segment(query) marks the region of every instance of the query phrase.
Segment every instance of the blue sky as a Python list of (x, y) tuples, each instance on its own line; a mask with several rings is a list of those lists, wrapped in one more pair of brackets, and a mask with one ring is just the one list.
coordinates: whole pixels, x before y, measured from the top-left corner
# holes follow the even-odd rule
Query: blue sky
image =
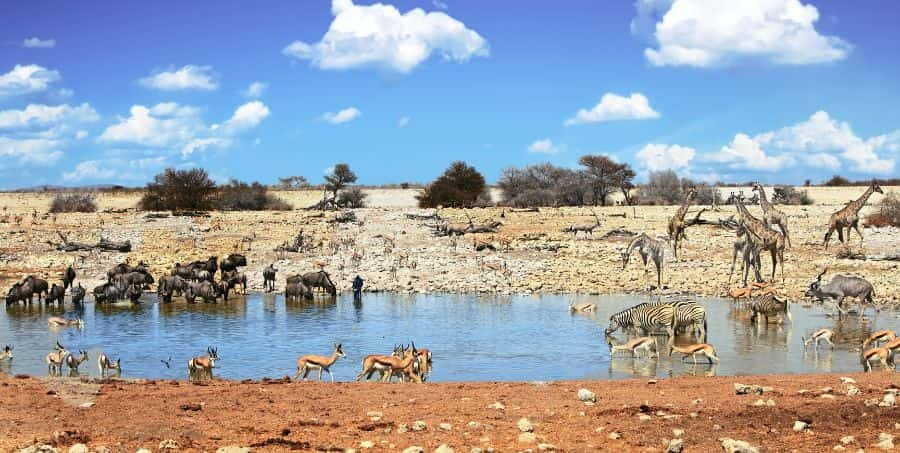
[(0, 16), (0, 189), (44, 184), (75, 185), (105, 183), (141, 185), (166, 166), (204, 166), (214, 177), (275, 182), (279, 176), (302, 175), (318, 183), (327, 167), (347, 161), (365, 184), (430, 181), (453, 160), (467, 160), (494, 182), (503, 168), (547, 161), (573, 167), (582, 154), (607, 154), (633, 165), (640, 175), (666, 168), (703, 180), (788, 182), (819, 181), (837, 172), (855, 178), (897, 175), (900, 156), (900, 62), (897, 8), (889, 1), (765, 0), (729, 3), (713, 0), (563, 1), (391, 1), (309, 0), (241, 2), (14, 2)]

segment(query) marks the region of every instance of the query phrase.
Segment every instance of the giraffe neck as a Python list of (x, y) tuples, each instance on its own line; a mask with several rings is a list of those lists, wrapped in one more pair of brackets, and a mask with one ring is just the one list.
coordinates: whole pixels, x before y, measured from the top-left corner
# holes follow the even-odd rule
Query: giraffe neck
[(686, 195), (685, 200), (682, 205), (677, 212), (676, 216), (681, 220), (683, 220), (687, 211), (689, 208), (691, 201), (692, 197), (690, 194)]
[(870, 185), (866, 192), (858, 199), (850, 203), (848, 206), (854, 213), (854, 214), (858, 214), (860, 210), (865, 204), (870, 196), (874, 193), (874, 185)]
[(760, 205), (763, 210), (766, 211), (770, 208), (771, 205), (768, 200), (764, 189), (761, 185), (758, 186), (760, 198)]

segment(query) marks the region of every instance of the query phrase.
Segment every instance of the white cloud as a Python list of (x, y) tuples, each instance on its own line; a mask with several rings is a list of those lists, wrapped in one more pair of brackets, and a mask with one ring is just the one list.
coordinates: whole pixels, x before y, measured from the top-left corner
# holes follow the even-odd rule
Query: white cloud
[(223, 130), (226, 135), (231, 135), (245, 131), (253, 128), (262, 122), (265, 118), (269, 116), (270, 111), (266, 105), (259, 101), (251, 101), (240, 106), (236, 109), (232, 117), (223, 124)]
[(335, 113), (329, 112), (323, 114), (322, 119), (332, 124), (341, 124), (346, 123), (352, 121), (361, 115), (363, 113), (355, 107), (350, 107), (339, 111)]
[(56, 39), (49, 39), (43, 40), (36, 37), (26, 38), (28, 39), (23, 40), (22, 46), (26, 48), (51, 48), (55, 47), (56, 43)]
[(580, 109), (574, 117), (568, 119), (563, 123), (567, 126), (621, 120), (638, 120), (659, 118), (660, 114), (652, 109), (647, 98), (642, 93), (632, 93), (628, 98), (612, 93), (605, 93), (599, 103), (589, 110)]
[(78, 139), (80, 140), (85, 138), (88, 137), (89, 133), (87, 131), (83, 130), (78, 130), (76, 133), (76, 139)]
[[(39, 138), (16, 138), (0, 135), (0, 160), (5, 161), (12, 161), (15, 166), (48, 166), (57, 162), (63, 155), (61, 149), (63, 145), (62, 141), (57, 139)], [(8, 162), (0, 162), (0, 166), (8, 166)]]
[(201, 152), (207, 149), (216, 148), (226, 148), (230, 143), (228, 140), (214, 137), (209, 137), (207, 138), (203, 138), (193, 139), (182, 147), (181, 152), (182, 157), (185, 158), (196, 152)]
[(119, 122), (108, 127), (100, 136), (101, 141), (110, 143), (129, 144), (154, 147), (164, 147), (187, 143), (204, 130), (198, 110), (191, 107), (181, 106), (175, 103), (161, 103), (150, 108), (140, 105), (131, 106), (129, 118), (120, 118)]
[(55, 70), (49, 70), (38, 65), (16, 65), (11, 71), (5, 74), (0, 74), (0, 97), (13, 96), (45, 91), (51, 83), (60, 80), (60, 74)]
[(549, 139), (540, 139), (542, 140), (537, 140), (531, 143), (528, 148), (528, 151), (533, 153), (556, 154), (562, 150), (557, 146)]
[(722, 147), (719, 152), (708, 154), (708, 159), (716, 162), (728, 164), (730, 168), (763, 171), (776, 171), (796, 163), (794, 157), (789, 154), (784, 153), (777, 155), (768, 154), (762, 149), (760, 141), (745, 134), (739, 132), (730, 143)]
[(446, 10), (449, 8), (448, 7), (447, 3), (440, 0), (432, 0), (432, 5), (437, 8), (442, 10)]
[[(683, 65), (702, 67), (727, 65), (741, 59), (759, 59), (777, 64), (798, 65), (832, 62), (846, 58), (852, 46), (840, 37), (820, 35), (813, 25), (820, 17), (814, 5), (805, 5), (799, 0), (722, 1), (718, 0), (675, 0), (655, 26), (654, 35), (657, 47), (644, 49), (645, 58), (654, 66)], [(638, 0), (638, 16), (632, 23), (632, 31), (638, 31), (646, 19), (659, 12), (665, 1)]]
[(210, 66), (185, 65), (181, 69), (158, 72), (137, 81), (142, 85), (149, 88), (166, 91), (193, 90), (201, 90), (208, 91), (215, 90), (219, 87), (215, 75)]
[(399, 128), (403, 128), (408, 126), (411, 122), (411, 118), (408, 116), (402, 116), (398, 121), (397, 125)]
[(249, 85), (247, 89), (242, 92), (243, 96), (252, 99), (257, 99), (261, 97), (268, 88), (268, 84), (257, 81), (254, 81)]
[(418, 7), (402, 14), (394, 5), (378, 3), (370, 5), (356, 5), (350, 0), (332, 0), (332, 13), (335, 17), (328, 30), (319, 42), (310, 44), (297, 40), (282, 49), (285, 55), (303, 60), (310, 60), (313, 66), (328, 70), (339, 70), (375, 66), (402, 73), (408, 73), (435, 53), (439, 53), (445, 60), (464, 62), (474, 56), (485, 57), (489, 55), (488, 42), (476, 32), (468, 28), (461, 22), (442, 12), (426, 12)]
[(89, 160), (78, 163), (72, 172), (65, 172), (61, 175), (66, 182), (78, 182), (86, 179), (101, 180), (107, 180), (113, 178), (116, 172), (114, 170), (107, 168), (102, 168), (100, 162), (96, 160)]
[(658, 144), (648, 144), (635, 154), (641, 166), (649, 171), (673, 170), (678, 171), (688, 169), (697, 152), (692, 148), (676, 145)]
[(70, 106), (66, 104), (54, 106), (39, 104), (30, 104), (23, 110), (0, 110), (0, 130), (7, 129), (21, 129), (54, 127), (61, 124), (84, 123), (97, 121), (99, 117), (94, 109), (87, 102), (77, 106)]

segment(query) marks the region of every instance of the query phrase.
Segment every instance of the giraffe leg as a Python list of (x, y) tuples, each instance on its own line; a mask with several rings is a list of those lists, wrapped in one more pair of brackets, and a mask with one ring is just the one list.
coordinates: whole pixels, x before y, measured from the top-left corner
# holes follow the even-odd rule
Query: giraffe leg
[[(863, 245), (864, 239), (863, 235), (860, 230), (858, 225), (858, 221), (857, 221), (853, 223), (853, 227), (860, 237), (860, 246), (862, 249)], [(848, 243), (849, 241), (849, 228), (848, 230)]]

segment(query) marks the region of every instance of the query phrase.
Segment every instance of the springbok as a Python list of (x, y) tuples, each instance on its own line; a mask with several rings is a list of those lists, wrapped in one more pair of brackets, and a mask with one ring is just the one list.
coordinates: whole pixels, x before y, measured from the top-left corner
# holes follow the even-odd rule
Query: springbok
[(398, 357), (402, 355), (402, 351), (401, 346), (395, 345), (391, 355), (377, 355), (379, 354), (368, 355), (363, 358), (362, 365), (362, 371), (356, 376), (355, 380), (360, 381), (365, 375), (365, 380), (368, 381), (376, 371), (380, 373), (379, 381), (385, 376), (386, 366), (384, 366), (375, 360), (379, 358)]
[(418, 351), (413, 342), (410, 346), (402, 349), (402, 358), (391, 357), (387, 360), (381, 361), (386, 367), (386, 375), (382, 378), (382, 382), (390, 382), (395, 374), (400, 377), (401, 382), (405, 382), (407, 379), (417, 383), (423, 383), (420, 375), (417, 369), (420, 362)]
[(69, 375), (72, 376), (79, 374), (78, 368), (80, 364), (88, 360), (88, 355), (86, 350), (80, 350), (78, 358), (70, 354), (66, 356), (66, 364), (69, 370)]
[(611, 337), (607, 336), (607, 341), (610, 348), (610, 356), (614, 356), (617, 351), (627, 351), (631, 352), (632, 356), (638, 357), (637, 350), (644, 350), (649, 358), (656, 357), (656, 344), (654, 339), (646, 336), (633, 339), (621, 345), (613, 345)]
[(212, 369), (215, 368), (215, 362), (219, 359), (216, 348), (208, 347), (207, 351), (207, 355), (203, 356), (195, 357), (188, 361), (189, 380), (195, 377), (199, 378), (203, 374), (207, 375), (212, 380)]
[(889, 330), (883, 330), (872, 333), (862, 344), (863, 349), (870, 344), (874, 344), (876, 347), (881, 341), (887, 342), (896, 339), (896, 335), (893, 331)]
[(892, 357), (891, 350), (885, 347), (880, 347), (867, 350), (863, 349), (861, 355), (861, 361), (864, 371), (871, 371), (872, 367), (871, 363), (876, 360), (879, 361), (886, 370), (889, 369), (888, 362)]
[(313, 370), (318, 370), (318, 380), (321, 381), (323, 371), (328, 373), (333, 384), (334, 380), (330, 367), (341, 357), (345, 357), (340, 343), (335, 343), (333, 353), (330, 357), (314, 355), (305, 355), (300, 357), (297, 362), (297, 371), (293, 379), (296, 380), (302, 375), (301, 380), (305, 380), (309, 372)]
[(48, 327), (66, 327), (73, 326), (78, 328), (82, 328), (84, 324), (83, 319), (79, 318), (70, 320), (60, 317), (54, 317), (56, 316), (48, 318)]
[(814, 342), (815, 344), (815, 348), (817, 351), (819, 344), (820, 340), (824, 340), (830, 345), (833, 350), (834, 344), (832, 338), (834, 334), (833, 330), (825, 328), (814, 331), (809, 338), (801, 337), (805, 350), (809, 343)]
[(0, 352), (0, 361), (8, 360), (12, 360), (13, 356), (13, 348), (9, 345), (5, 345), (5, 346), (2, 352)]
[(105, 353), (101, 352), (98, 358), (98, 366), (101, 379), (107, 376), (110, 370), (116, 370), (118, 375), (121, 376), (122, 371), (121, 362), (121, 358), (119, 358), (113, 362)]
[[(406, 371), (414, 381), (421, 383), (421, 378), (415, 373), (408, 370), (418, 355), (418, 352), (413, 345), (411, 349), (402, 347), (395, 349), (395, 355), (387, 356), (380, 355), (368, 356), (363, 360), (363, 369), (357, 376), (357, 381), (365, 374), (367, 381), (375, 371), (382, 372), (381, 382), (389, 382), (394, 374), (402, 375)], [(396, 357), (400, 355), (403, 357)]]
[(48, 373), (50, 376), (62, 374), (61, 373), (62, 366), (65, 361), (67, 355), (69, 354), (63, 345), (62, 346), (57, 339), (55, 350), (47, 354), (46, 359), (45, 359), (48, 366)]
[(670, 342), (669, 351), (670, 355), (676, 352), (683, 354), (682, 359), (683, 361), (689, 354), (692, 358), (695, 366), (697, 363), (697, 354), (702, 355), (706, 357), (707, 361), (712, 364), (714, 360), (718, 364), (720, 360), (715, 353), (714, 347), (708, 343), (693, 344), (685, 346), (677, 346)]
[(573, 304), (569, 303), (569, 310), (572, 312), (594, 312), (596, 309), (596, 304), (592, 303), (587, 303)]

